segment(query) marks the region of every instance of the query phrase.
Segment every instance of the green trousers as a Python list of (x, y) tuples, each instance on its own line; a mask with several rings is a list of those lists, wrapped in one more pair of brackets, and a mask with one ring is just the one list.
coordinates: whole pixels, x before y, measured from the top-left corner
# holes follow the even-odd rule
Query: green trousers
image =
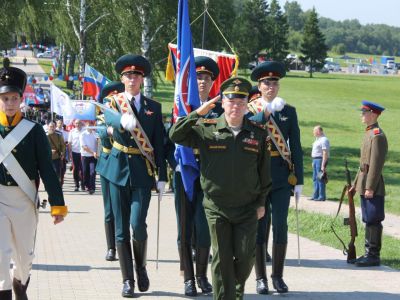
[(245, 283), (249, 276), (253, 267), (255, 260), (255, 254), (257, 223), (256, 209), (250, 207), (230, 208), (219, 208), (213, 204), (212, 200), (207, 199), (205, 203), (205, 211), (210, 231), (212, 250), (213, 248), (212, 271), (213, 299), (224, 300), (243, 299)]

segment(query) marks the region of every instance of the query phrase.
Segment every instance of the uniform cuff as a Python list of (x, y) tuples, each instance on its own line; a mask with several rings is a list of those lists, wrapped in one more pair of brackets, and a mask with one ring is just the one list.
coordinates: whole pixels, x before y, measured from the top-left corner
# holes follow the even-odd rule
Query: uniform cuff
[(68, 211), (68, 210), (67, 206), (52, 206), (51, 209), (51, 216), (60, 215), (64, 217), (67, 215)]

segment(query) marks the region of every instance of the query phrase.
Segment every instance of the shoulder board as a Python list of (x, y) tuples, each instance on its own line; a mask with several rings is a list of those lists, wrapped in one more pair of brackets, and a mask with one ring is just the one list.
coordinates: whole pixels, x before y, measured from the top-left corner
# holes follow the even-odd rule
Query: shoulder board
[(199, 119), (199, 123), (206, 124), (217, 124), (217, 119), (213, 119), (203, 118), (201, 119)]
[(264, 125), (261, 124), (257, 122), (250, 120), (250, 122), (253, 126), (263, 129), (265, 129)]
[(380, 128), (377, 127), (372, 130), (372, 131), (374, 135), (377, 135), (381, 133), (381, 132)]

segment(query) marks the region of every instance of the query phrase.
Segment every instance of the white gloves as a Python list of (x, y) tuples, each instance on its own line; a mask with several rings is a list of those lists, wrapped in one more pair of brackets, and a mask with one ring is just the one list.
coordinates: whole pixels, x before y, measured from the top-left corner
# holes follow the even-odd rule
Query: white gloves
[(123, 113), (121, 118), (120, 123), (123, 128), (128, 131), (132, 131), (136, 126), (136, 118), (133, 114), (125, 113)]
[(158, 181), (157, 184), (157, 188), (160, 194), (163, 194), (165, 190), (165, 188), (166, 182), (164, 181)]
[(263, 110), (266, 111), (267, 111), (272, 114), (272, 113), (281, 111), (286, 103), (285, 102), (282, 98), (278, 97), (275, 97), (272, 102), (264, 102), (263, 106)]
[(271, 103), (271, 108), (273, 111), (274, 112), (278, 112), (282, 110), (285, 104), (285, 102), (282, 98), (278, 97), (276, 97)]
[(303, 185), (295, 185), (294, 189), (294, 193), (299, 195), (299, 197), (302, 193)]

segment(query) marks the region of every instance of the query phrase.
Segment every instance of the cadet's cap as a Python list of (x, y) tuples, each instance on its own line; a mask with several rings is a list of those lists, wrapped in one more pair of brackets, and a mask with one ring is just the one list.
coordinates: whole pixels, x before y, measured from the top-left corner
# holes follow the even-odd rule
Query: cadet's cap
[(386, 109), (382, 106), (376, 103), (370, 101), (364, 100), (362, 102), (362, 106), (360, 110), (364, 112), (369, 111), (370, 111), (379, 115), (380, 115), (383, 110), (385, 110)]
[(249, 92), (251, 88), (251, 83), (246, 79), (239, 77), (233, 77), (228, 79), (221, 84), (221, 88), (222, 94), (226, 97), (230, 99), (237, 98), (247, 98), (249, 94)]
[(252, 86), (252, 87), (249, 92), (248, 101), (250, 102), (260, 97), (261, 97), (261, 93), (258, 88), (258, 86)]
[(117, 73), (122, 75), (126, 73), (134, 73), (139, 74), (145, 77), (149, 75), (151, 71), (151, 66), (148, 60), (142, 56), (139, 55), (127, 54), (122, 56), (116, 61), (115, 69)]
[(216, 62), (211, 58), (204, 56), (196, 56), (195, 59), (196, 72), (199, 73), (205, 73), (210, 75), (212, 79), (213, 80), (214, 80), (218, 77), (219, 73), (219, 68)]
[(0, 94), (6, 93), (9, 92), (16, 92), (20, 94), (20, 96), (22, 96), (27, 82), (27, 77), (26, 73), (22, 70), (14, 67), (9, 67), (7, 68), (1, 68), (0, 71)]
[(101, 91), (99, 97), (99, 102), (102, 103), (103, 103), (103, 99), (108, 96), (111, 95), (119, 93), (124, 92), (125, 88), (124, 84), (122, 82), (118, 81), (114, 81), (105, 85)]
[(284, 66), (281, 62), (271, 61), (267, 61), (260, 64), (254, 68), (251, 74), (251, 80), (256, 81), (260, 81), (264, 79), (274, 80), (278, 80), (286, 75), (286, 71)]

